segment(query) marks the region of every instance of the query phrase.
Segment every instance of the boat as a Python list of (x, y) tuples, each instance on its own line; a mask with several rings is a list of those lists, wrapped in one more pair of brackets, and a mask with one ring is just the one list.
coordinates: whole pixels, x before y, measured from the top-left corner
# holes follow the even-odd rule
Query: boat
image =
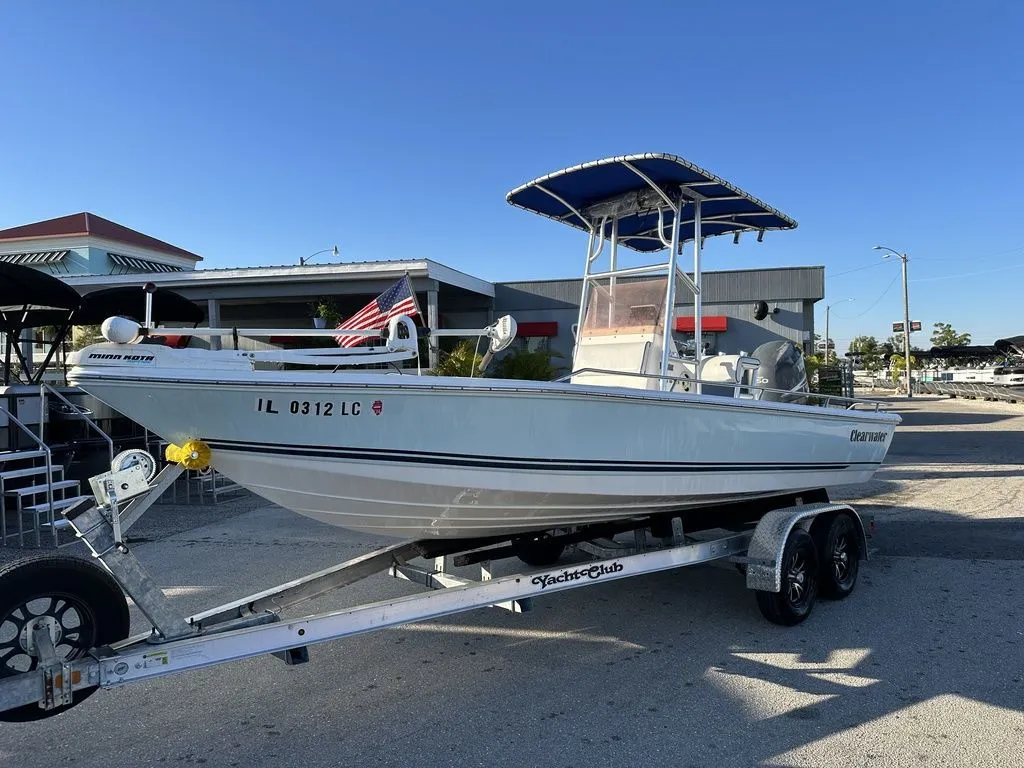
[(1003, 363), (996, 368), (994, 372), (993, 384), (997, 386), (1006, 387), (1014, 391), (1024, 391), (1024, 336), (1017, 336), (1004, 339), (999, 339), (994, 342), (994, 346), (1005, 356)]
[[(1024, 335), (997, 340), (991, 345), (979, 346), (934, 347), (928, 352), (918, 353), (921, 358), (960, 362), (960, 364), (942, 368), (927, 368), (921, 371), (919, 378), (924, 382), (963, 384), (979, 384), (991, 387), (1016, 389), (1024, 386)], [(965, 365), (964, 360), (971, 363)]]
[[(73, 361), (69, 381), (189, 454), (206, 457), (216, 471), (274, 503), (326, 523), (373, 534), (415, 539), (516, 536), (764, 498), (803, 490), (868, 481), (882, 462), (900, 418), (871, 402), (809, 394), (800, 350), (790, 342), (772, 342), (747, 355), (705, 355), (701, 341), (701, 250), (706, 237), (747, 235), (760, 241), (768, 231), (793, 229), (797, 222), (720, 178), (672, 154), (636, 154), (585, 163), (544, 176), (512, 190), (506, 199), (514, 206), (583, 230), (588, 240), (571, 372), (555, 382), (419, 375), (419, 336), (476, 335), (486, 338), (490, 354), (499, 354), (514, 339), (514, 319), (506, 317), (484, 329), (419, 329), (407, 315), (389, 317), (386, 329), (286, 331), (291, 335), (359, 334), (376, 337), (377, 346), (287, 351), (179, 349), (144, 342), (167, 329), (116, 316), (103, 323), (105, 342), (84, 348)], [(670, 332), (679, 292), (694, 293), (694, 336), (687, 356)], [(192, 337), (268, 336), (282, 332), (275, 329), (191, 328)], [(693, 250), (692, 273), (681, 268), (685, 243)], [(628, 264), (626, 251), (641, 259), (668, 254), (654, 263)], [(392, 366), (391, 372), (367, 368), (382, 362)]]
[(987, 384), (993, 384), (999, 366), (988, 364), (980, 367), (955, 367), (943, 369), (937, 368), (931, 368), (923, 369), (918, 376), (921, 381), (932, 382), (970, 383)]

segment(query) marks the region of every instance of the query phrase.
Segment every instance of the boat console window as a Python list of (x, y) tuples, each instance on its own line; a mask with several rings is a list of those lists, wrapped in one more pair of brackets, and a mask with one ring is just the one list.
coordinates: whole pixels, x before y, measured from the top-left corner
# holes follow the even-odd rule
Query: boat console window
[(664, 299), (667, 281), (663, 276), (616, 283), (613, 278), (590, 281), (588, 298), (586, 302), (587, 310), (583, 325), (583, 336), (590, 335), (628, 333), (664, 333)]

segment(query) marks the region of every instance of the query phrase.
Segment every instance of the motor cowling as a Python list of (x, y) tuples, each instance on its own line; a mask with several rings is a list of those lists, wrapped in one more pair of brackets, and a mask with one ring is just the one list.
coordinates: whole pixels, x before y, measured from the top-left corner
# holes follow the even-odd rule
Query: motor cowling
[(779, 340), (763, 343), (750, 354), (761, 363), (755, 372), (755, 385), (769, 389), (783, 391), (762, 391), (759, 399), (773, 401), (796, 403), (807, 403), (807, 398), (783, 394), (788, 392), (799, 393), (809, 393), (809, 388), (804, 357), (801, 349), (793, 341)]

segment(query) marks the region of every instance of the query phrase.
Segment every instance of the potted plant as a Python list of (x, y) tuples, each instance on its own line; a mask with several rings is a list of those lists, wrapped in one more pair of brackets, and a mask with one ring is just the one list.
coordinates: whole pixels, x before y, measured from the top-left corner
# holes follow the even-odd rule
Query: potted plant
[(320, 297), (310, 304), (310, 310), (313, 315), (314, 328), (336, 327), (340, 323), (341, 319), (334, 297)]

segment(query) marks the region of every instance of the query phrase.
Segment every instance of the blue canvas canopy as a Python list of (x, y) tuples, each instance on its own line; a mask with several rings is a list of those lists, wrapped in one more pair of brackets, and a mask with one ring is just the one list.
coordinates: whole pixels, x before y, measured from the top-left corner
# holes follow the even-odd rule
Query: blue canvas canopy
[(667, 247), (659, 233), (659, 210), (661, 214), (661, 232), (670, 230), (677, 206), (683, 203), (680, 225), (680, 243), (694, 239), (693, 200), (701, 199), (701, 237), (743, 232), (790, 229), (798, 226), (793, 219), (716, 176), (675, 155), (647, 153), (608, 158), (583, 164), (552, 173), (525, 184), (507, 194), (507, 201), (513, 205), (571, 225), (585, 231), (595, 231), (613, 218), (618, 219), (618, 240), (621, 245), (643, 252), (655, 252)]

